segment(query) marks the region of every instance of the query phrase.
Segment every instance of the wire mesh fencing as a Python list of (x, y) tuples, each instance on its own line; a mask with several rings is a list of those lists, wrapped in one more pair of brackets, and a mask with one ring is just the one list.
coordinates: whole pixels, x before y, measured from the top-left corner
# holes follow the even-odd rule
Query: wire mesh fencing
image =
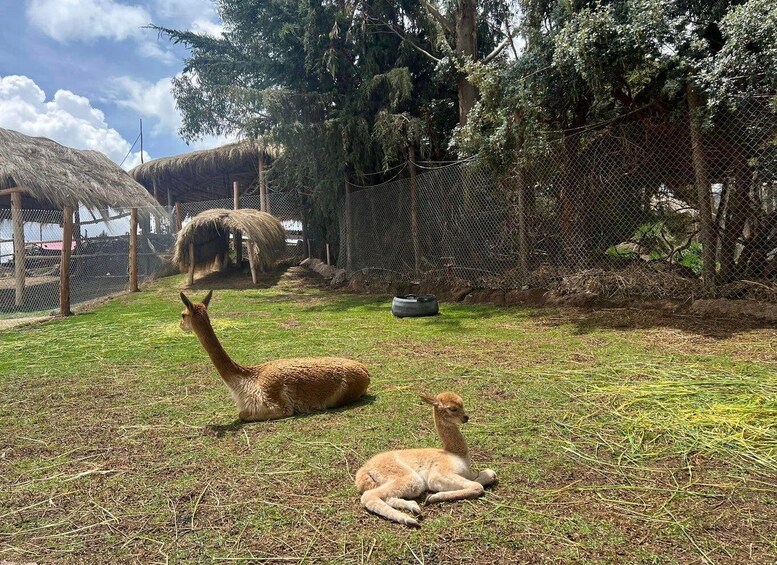
[[(350, 273), (369, 269), (388, 270), (403, 278), (459, 278), (476, 286), (510, 289), (532, 286), (553, 287), (570, 292), (587, 290), (606, 295), (629, 293), (664, 297), (703, 293), (740, 297), (751, 296), (777, 301), (777, 107), (769, 97), (744, 100), (735, 111), (720, 114), (701, 127), (701, 143), (694, 147), (688, 115), (652, 115), (627, 123), (612, 123), (584, 130), (549, 132), (545, 138), (526, 146), (511, 174), (497, 178), (482, 161), (475, 160), (443, 166), (416, 166), (416, 174), (372, 187), (351, 186), (349, 195), (341, 201), (341, 245), (338, 264)], [(707, 260), (706, 286), (701, 282)]]
[[(16, 234), (11, 210), (3, 209), (0, 213), (0, 316), (9, 317), (56, 313), (60, 305), (60, 276), (64, 243), (63, 212), (54, 210), (22, 210)], [(130, 212), (113, 214), (108, 219), (94, 218), (83, 208), (74, 214), (69, 270), (70, 304), (74, 305), (128, 290), (129, 285), (130, 251)], [(139, 283), (159, 275), (166, 257), (174, 243), (174, 235), (166, 219), (154, 219), (146, 209), (139, 208), (140, 225), (137, 239), (138, 273)]]

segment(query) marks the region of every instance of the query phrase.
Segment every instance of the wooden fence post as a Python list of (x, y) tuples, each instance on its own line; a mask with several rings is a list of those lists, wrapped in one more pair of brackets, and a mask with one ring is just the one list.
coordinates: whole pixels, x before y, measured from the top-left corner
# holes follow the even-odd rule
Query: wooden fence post
[(417, 184), (416, 177), (415, 150), (414, 146), (410, 144), (409, 150), (410, 187), (411, 205), (411, 234), (413, 247), (414, 261), (414, 273), (417, 278), (420, 274), (420, 250), (419, 233), (417, 203)]
[(351, 201), (351, 189), (346, 177), (345, 182), (345, 218), (346, 240), (346, 270), (349, 274), (353, 272), (352, 265), (352, 234)]
[[(242, 232), (239, 230), (235, 230), (233, 237), (234, 241), (236, 267), (240, 268), (242, 264)], [(239, 196), (240, 190), (238, 181), (233, 181), (233, 209), (238, 210), (240, 206), (239, 201)]]
[(267, 213), (267, 196), (265, 180), (264, 165), (264, 154), (265, 153), (261, 152), (259, 158), (259, 179), (260, 201), (260, 210)]
[(60, 315), (65, 316), (73, 315), (70, 309), (70, 270), (73, 222), (73, 208), (70, 206), (65, 206), (63, 210), (63, 233), (62, 248), (60, 266)]
[(10, 195), (11, 197), (13, 233), (14, 264), (15, 282), (15, 305), (18, 307), (22, 305), (24, 299), (25, 283), (25, 261), (24, 224), (22, 210), (22, 195), (21, 191), (13, 191)]
[(138, 292), (138, 251), (137, 246), (138, 224), (137, 208), (132, 208), (130, 215), (129, 251), (129, 292)]

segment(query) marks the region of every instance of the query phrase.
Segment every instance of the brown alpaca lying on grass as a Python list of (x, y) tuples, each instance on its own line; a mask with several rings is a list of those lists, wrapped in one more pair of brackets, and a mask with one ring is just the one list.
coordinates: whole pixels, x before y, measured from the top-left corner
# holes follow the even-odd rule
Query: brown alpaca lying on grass
[(436, 491), (426, 499), (426, 503), (449, 501), (479, 497), (484, 491), (484, 487), (495, 482), (497, 476), (493, 470), (487, 468), (479, 473), (471, 471), (471, 462), (467, 446), (458, 426), (468, 421), (461, 398), (452, 392), (442, 392), (437, 397), (421, 396), (424, 401), (432, 405), (436, 430), (443, 444), (443, 449), (434, 448), (397, 450), (382, 453), (373, 457), (358, 470), (355, 480), (358, 491), (362, 493), (361, 504), (370, 511), (392, 521), (412, 527), (418, 527), (420, 522), (399, 510), (405, 510), (417, 515), (421, 513), (419, 505), (411, 499), (418, 497), (427, 491)]
[(240, 419), (246, 421), (270, 420), (313, 411), (344, 406), (354, 402), (364, 394), (370, 382), (369, 373), (363, 364), (343, 358), (299, 358), (270, 361), (253, 367), (244, 367), (232, 360), (221, 345), (212, 328), (207, 310), (212, 294), (211, 290), (202, 302), (194, 305), (182, 292), (179, 296), (187, 308), (182, 312), (181, 327), (183, 331), (194, 331), (231, 393), (238, 410)]

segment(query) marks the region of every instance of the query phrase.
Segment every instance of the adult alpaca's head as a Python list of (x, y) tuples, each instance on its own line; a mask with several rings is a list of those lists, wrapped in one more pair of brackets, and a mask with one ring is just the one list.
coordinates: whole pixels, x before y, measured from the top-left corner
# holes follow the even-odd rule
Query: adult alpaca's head
[(210, 328), (210, 323), (207, 309), (212, 296), (213, 292), (211, 289), (201, 303), (195, 304), (188, 299), (182, 291), (180, 294), (181, 299), (186, 307), (182, 312), (180, 326), (183, 331), (190, 332)]

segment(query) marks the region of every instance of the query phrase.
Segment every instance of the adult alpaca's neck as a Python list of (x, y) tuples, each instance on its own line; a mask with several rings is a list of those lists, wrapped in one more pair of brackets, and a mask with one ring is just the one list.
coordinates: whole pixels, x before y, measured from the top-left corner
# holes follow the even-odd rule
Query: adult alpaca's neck
[(247, 370), (233, 360), (222, 346), (213, 329), (208, 319), (205, 319), (193, 329), (203, 347), (208, 354), (213, 364), (228, 385), (247, 374)]
[(448, 423), (438, 416), (437, 410), (434, 410), (434, 419), (435, 427), (444, 447), (445, 451), (461, 456), (468, 460), (469, 456), (466, 442), (458, 426), (452, 423)]

